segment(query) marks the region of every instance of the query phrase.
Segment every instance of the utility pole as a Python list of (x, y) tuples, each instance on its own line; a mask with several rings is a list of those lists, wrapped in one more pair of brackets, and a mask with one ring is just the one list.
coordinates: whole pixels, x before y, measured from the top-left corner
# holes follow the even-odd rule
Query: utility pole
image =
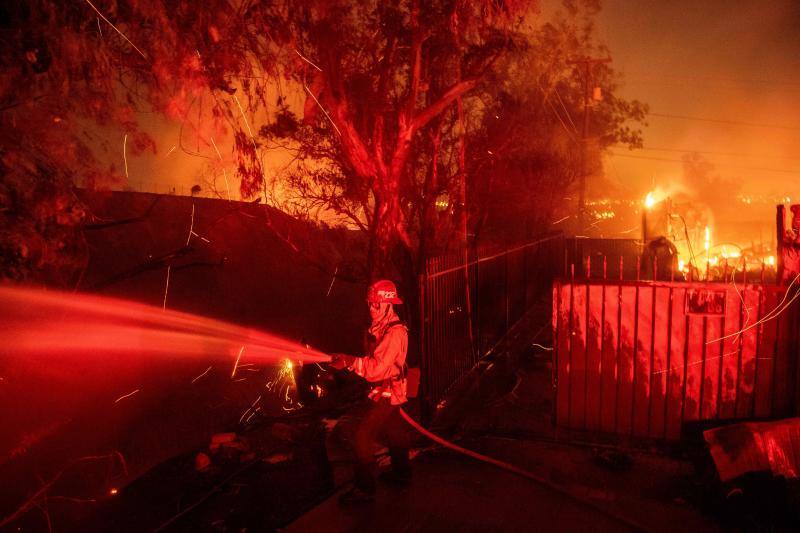
[(568, 64), (579, 65), (583, 67), (583, 82), (584, 104), (581, 159), (581, 166), (579, 182), (578, 228), (581, 233), (584, 227), (585, 206), (587, 165), (587, 158), (589, 130), (589, 116), (590, 102), (593, 96), (590, 92), (592, 67), (596, 64), (611, 63), (611, 58), (600, 59), (586, 57), (569, 61)]

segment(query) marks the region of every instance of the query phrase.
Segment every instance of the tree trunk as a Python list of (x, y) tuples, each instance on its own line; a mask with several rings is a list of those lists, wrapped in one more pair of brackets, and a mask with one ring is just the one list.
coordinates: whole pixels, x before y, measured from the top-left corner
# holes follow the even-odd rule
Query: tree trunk
[(399, 244), (397, 232), (399, 226), (402, 222), (402, 213), (400, 208), (399, 193), (393, 193), (375, 194), (375, 207), (371, 230), (368, 254), (368, 274), (371, 282), (383, 278), (395, 278), (398, 274), (398, 269), (394, 266), (392, 261), (394, 248)]

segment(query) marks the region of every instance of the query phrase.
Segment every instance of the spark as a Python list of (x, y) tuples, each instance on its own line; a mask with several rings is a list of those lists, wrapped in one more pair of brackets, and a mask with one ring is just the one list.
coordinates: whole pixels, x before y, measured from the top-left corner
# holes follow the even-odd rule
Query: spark
[(164, 157), (166, 158), (167, 157), (172, 153), (174, 152), (177, 147), (177, 145), (173, 145), (165, 155)]
[(341, 132), (332, 119), (328, 113), (308, 87), (304, 84), (303, 86), (308, 93), (317, 104), (322, 111), (328, 119), (335, 130), (341, 137)]
[(533, 343), (532, 345), (533, 347), (537, 347), (543, 350), (547, 351), (551, 351), (554, 349), (551, 347), (547, 347), (537, 343)]
[(116, 495), (118, 493), (118, 489), (114, 488), (112, 488), (109, 490), (109, 494), (112, 495)]
[(232, 378), (235, 376), (239, 361), (244, 350), (245, 346), (243, 344), (240, 349), (237, 356), (232, 372), (231, 377)]
[(99, 33), (101, 38), (103, 37), (103, 34), (101, 26), (99, 17), (96, 17), (96, 20)]
[(191, 237), (194, 232), (193, 231), (194, 218), (195, 210), (195, 205), (193, 202), (192, 204), (191, 219), (189, 232), (187, 237), (186, 246), (188, 246), (190, 242)]
[(223, 175), (226, 186), (226, 189), (229, 202), (231, 199), (230, 194), (230, 190), (226, 172), (226, 171), (223, 167), (222, 172), (223, 170)]
[(239, 109), (245, 123), (252, 140), (254, 149), (257, 149), (255, 139), (252, 131), (243, 109), (236, 95), (234, 93), (233, 97)]
[(299, 402), (296, 405), (296, 407), (290, 408), (283, 406), (282, 407), (283, 410), (287, 412), (292, 412), (299, 409), (303, 408), (303, 404)]
[(552, 223), (552, 225), (555, 225), (560, 223), (570, 218), (570, 215), (568, 215)]
[(123, 155), (126, 178), (127, 179), (129, 180), (128, 166), (127, 161), (126, 150), (127, 136), (127, 132), (124, 136), (123, 143)]
[(26, 513), (33, 507), (41, 508), (46, 515), (49, 525), (49, 516), (46, 511), (47, 507), (46, 505), (49, 499), (57, 498), (74, 501), (86, 502), (94, 500), (74, 498), (62, 496), (50, 496), (48, 493), (53, 486), (62, 478), (68, 468), (77, 464), (89, 461), (105, 459), (110, 459), (116, 456), (120, 461), (125, 476), (129, 475), (123, 455), (117, 451), (110, 454), (102, 456), (87, 456), (73, 460), (46, 482), (39, 478), (42, 485), (32, 496), (25, 501), (10, 514), (4, 517), (0, 518), (0, 529), (13, 522)]
[[(735, 291), (741, 302), (741, 304), (745, 311), (746, 315), (743, 328), (748, 326), (750, 319), (750, 307), (746, 305), (746, 303), (743, 296), (739, 290), (736, 284), (736, 273), (735, 268), (732, 274), (732, 283)], [(743, 259), (743, 267), (746, 268), (746, 264)], [(739, 335), (736, 335), (736, 340), (739, 340)]]
[(85, 0), (88, 5), (107, 23), (121, 36), (146, 60), (148, 59), (143, 52), (132, 42), (113, 24), (95, 7), (90, 0)]
[(114, 402), (115, 404), (124, 399), (132, 396), (141, 391), (139, 390), (141, 389), (137, 389), (133, 391), (116, 399)]
[[(226, 186), (227, 195), (229, 202), (231, 199), (229, 186), (226, 171), (224, 167), (222, 169), (225, 182)], [(213, 146), (221, 162), (223, 162), (223, 159), (219, 150), (212, 136), (210, 138)]]
[[(239, 423), (241, 424), (245, 416), (249, 412), (253, 410), (258, 402), (261, 400), (262, 396), (260, 394), (252, 404), (246, 409), (239, 419)], [(251, 413), (251, 417), (255, 414), (254, 410), (252, 415)], [(248, 418), (245, 422), (249, 421), (250, 417), (248, 417)], [(255, 410), (261, 409), (259, 408)]]
[(307, 58), (296, 49), (295, 50), (296, 54), (302, 59), (315, 68), (322, 73), (322, 69), (310, 60)]
[[(265, 388), (270, 391), (283, 396), (284, 401), (291, 404), (292, 400), (289, 396), (289, 391), (292, 386), (295, 386), (293, 370), (294, 364), (290, 359), (285, 359), (279, 368), (277, 374), (273, 380), (265, 382)], [(282, 395), (281, 393), (285, 383), (285, 388)]]
[(167, 272), (165, 287), (163, 302), (162, 307), (165, 311), (168, 292), (169, 284), (170, 279), (171, 265), (168, 265)]
[[(723, 359), (724, 357), (733, 355), (738, 354), (738, 349), (723, 354), (718, 356), (704, 358), (700, 360), (684, 365), (672, 367), (668, 369), (661, 370), (652, 372), (651, 375), (658, 375), (673, 371), (691, 367), (719, 359)], [(770, 358), (757, 358), (760, 359), (772, 359)]]
[(212, 366), (209, 366), (203, 373), (194, 378), (191, 382), (192, 384), (203, 377), (211, 370)]
[(644, 202), (645, 208), (648, 209), (652, 208), (656, 203), (656, 199), (652, 192), (648, 192)]
[(334, 273), (332, 277), (332, 279), (326, 294), (326, 299), (330, 294), (335, 281), (336, 275), (338, 272), (338, 266), (337, 266)]
[(759, 325), (776, 318), (792, 304), (800, 295), (800, 287), (793, 296), (787, 303), (786, 300), (792, 287), (800, 277), (799, 273), (792, 281), (787, 288), (783, 298), (780, 303), (775, 306), (772, 310), (757, 321), (750, 325), (728, 335), (706, 342), (708, 344), (721, 341), (731, 337), (737, 336)]
[(207, 243), (210, 243), (211, 241), (204, 237), (193, 231), (189, 234), (199, 238), (199, 239)]

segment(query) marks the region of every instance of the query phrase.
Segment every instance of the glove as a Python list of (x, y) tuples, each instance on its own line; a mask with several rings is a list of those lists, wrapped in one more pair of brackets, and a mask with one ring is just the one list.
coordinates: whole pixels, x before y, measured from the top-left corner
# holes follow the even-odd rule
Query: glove
[(331, 354), (331, 359), (330, 366), (335, 369), (340, 370), (350, 367), (355, 359), (355, 357), (349, 355), (343, 354)]

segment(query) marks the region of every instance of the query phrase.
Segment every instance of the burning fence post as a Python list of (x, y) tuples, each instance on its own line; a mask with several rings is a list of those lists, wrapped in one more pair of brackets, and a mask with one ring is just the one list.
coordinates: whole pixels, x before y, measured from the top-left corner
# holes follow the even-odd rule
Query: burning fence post
[(791, 228), (787, 231), (785, 227), (785, 205), (777, 205), (776, 227), (777, 231), (777, 279), (779, 283), (786, 284), (794, 278), (800, 273), (800, 204), (795, 204), (790, 207), (792, 215)]

